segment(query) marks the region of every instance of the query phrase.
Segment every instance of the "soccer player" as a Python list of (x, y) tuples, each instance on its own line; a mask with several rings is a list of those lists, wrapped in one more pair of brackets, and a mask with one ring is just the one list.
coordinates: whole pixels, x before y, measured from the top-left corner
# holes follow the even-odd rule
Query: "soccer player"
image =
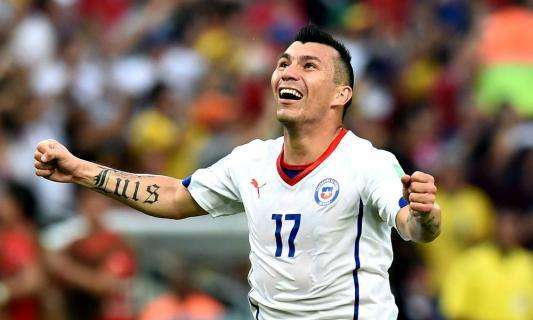
[(73, 182), (92, 189), (150, 215), (178, 219), (207, 214), (214, 217), (245, 212), (248, 220), (251, 264), (249, 300), (254, 319), (394, 319), (397, 315), (397, 308), (389, 287), (388, 270), (392, 261), (391, 228), (395, 227), (404, 239), (425, 242), (435, 239), (440, 231), (440, 210), (435, 202), (436, 189), (433, 177), (421, 172), (405, 175), (393, 154), (374, 148), (372, 144), (342, 127), (343, 117), (352, 97), (354, 79), (349, 54), (344, 46), (313, 25), (301, 29), (294, 41), (279, 58), (271, 79), (272, 90), (277, 103), (276, 114), (284, 129), (283, 137), (268, 141), (256, 140), (236, 148), (227, 156), (208, 168), (198, 170), (184, 181), (164, 176), (131, 174), (88, 162), (76, 157), (57, 141), (46, 140), (39, 143), (35, 152), (36, 174), (56, 182)]

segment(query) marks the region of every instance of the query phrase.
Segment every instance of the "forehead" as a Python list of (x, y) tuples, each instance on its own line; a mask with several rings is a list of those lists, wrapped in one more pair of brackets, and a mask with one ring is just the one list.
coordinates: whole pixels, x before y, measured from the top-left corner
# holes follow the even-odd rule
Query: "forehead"
[(333, 48), (329, 46), (322, 44), (313, 42), (309, 42), (303, 43), (298, 41), (292, 43), (285, 51), (284, 53), (289, 55), (293, 58), (297, 59), (302, 56), (311, 56), (319, 58), (323, 62), (328, 63), (332, 63), (339, 55), (337, 51)]

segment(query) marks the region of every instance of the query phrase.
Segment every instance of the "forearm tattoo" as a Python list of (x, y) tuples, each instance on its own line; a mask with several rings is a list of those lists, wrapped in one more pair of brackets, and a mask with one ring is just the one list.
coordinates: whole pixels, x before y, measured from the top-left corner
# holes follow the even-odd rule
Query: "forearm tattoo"
[[(150, 177), (148, 176), (144, 176), (129, 174), (116, 170), (101, 167), (101, 171), (94, 177), (94, 187), (99, 192), (108, 194), (112, 193), (115, 196), (126, 200), (130, 199), (134, 201), (142, 201), (142, 203), (152, 204), (157, 202), (159, 199), (159, 192), (160, 186), (156, 184), (147, 185), (141, 187), (141, 182), (143, 177)], [(110, 180), (114, 180), (115, 184), (114, 189), (107, 187)], [(142, 197), (141, 192), (142, 188), (146, 190), (147, 194)]]
[(437, 235), (439, 232), (439, 226), (437, 222), (435, 221), (435, 217), (430, 213), (428, 213), (426, 217), (421, 216), (417, 217), (415, 216), (411, 213), (408, 217), (407, 221), (409, 222), (407, 223), (416, 223), (423, 231), (428, 232), (433, 235)]
[(438, 225), (435, 221), (435, 217), (432, 215), (425, 219), (420, 219), (419, 222), (422, 228), (430, 233), (434, 235), (438, 234), (439, 230), (439, 226)]

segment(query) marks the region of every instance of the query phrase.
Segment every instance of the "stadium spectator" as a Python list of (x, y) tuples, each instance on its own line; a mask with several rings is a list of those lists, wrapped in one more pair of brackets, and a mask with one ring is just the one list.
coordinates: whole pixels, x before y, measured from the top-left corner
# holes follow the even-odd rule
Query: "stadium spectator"
[(442, 218), (443, 227), (446, 231), (437, 239), (426, 246), (419, 246), (428, 269), (430, 285), (433, 295), (437, 294), (441, 288), (442, 275), (447, 273), (451, 264), (465, 250), (490, 238), (494, 225), (494, 210), (490, 198), (480, 189), (468, 183), (465, 179), (465, 172), (461, 165), (462, 161), (460, 157), (449, 153), (447, 158), (442, 160), (437, 176), (440, 183), (440, 193), (438, 199), (442, 209), (449, 213)]
[(194, 285), (193, 277), (191, 277), (190, 267), (185, 267), (184, 264), (173, 259), (172, 262), (167, 261), (168, 265), (161, 269), (168, 270), (162, 274), (166, 284), (167, 290), (150, 301), (143, 307), (139, 314), (139, 320), (163, 320), (167, 319), (186, 320), (220, 320), (225, 319), (226, 312), (225, 306), (207, 293), (201, 290)]
[(499, 213), (497, 222), (498, 226), (493, 241), (478, 245), (461, 254), (458, 258), (452, 261), (450, 269), (443, 275), (442, 310), (449, 319), (494, 320), (506, 319), (511, 320), (533, 319), (533, 255), (520, 246), (525, 236), (518, 217), (512, 210), (502, 209)]
[(2, 185), (0, 200), (0, 318), (14, 320), (35, 320), (40, 319), (40, 301), (39, 296), (45, 284), (45, 277), (40, 259), (40, 250), (35, 234), (35, 225), (33, 219), (36, 213), (35, 200), (30, 190), (15, 183), (9, 182)]
[[(528, 85), (533, 81), (533, 33), (523, 31), (533, 29), (533, 12), (524, 6), (511, 5), (503, 7), (488, 15), (481, 21), (479, 42), (476, 49), (481, 69), (479, 75), (479, 81), (477, 95), (479, 106), (484, 113), (491, 114), (496, 113), (503, 103), (509, 103), (521, 115), (527, 117), (533, 116), (533, 93)], [(513, 1), (518, 3), (522, 3), (527, 1)]]
[[(46, 257), (47, 265), (51, 274), (55, 276), (63, 290), (66, 307), (67, 319), (134, 320), (134, 309), (131, 282), (136, 270), (136, 262), (132, 250), (120, 235), (106, 229), (103, 222), (102, 215), (108, 208), (107, 202), (85, 191), (79, 191), (79, 212), (84, 215), (76, 222), (78, 234), (72, 234), (72, 229), (70, 239), (58, 239), (64, 243), (62, 250), (49, 252)], [(57, 229), (59, 237), (68, 237), (58, 229)], [(66, 225), (68, 229), (73, 225)]]
[(154, 101), (154, 105), (145, 108), (134, 115), (131, 120), (130, 142), (131, 148), (134, 153), (141, 161), (140, 166), (147, 170), (152, 170), (155, 172), (166, 172), (170, 164), (170, 158), (180, 146), (181, 142), (179, 138), (182, 134), (183, 130), (178, 124), (179, 116), (175, 114), (177, 109), (175, 100), (170, 90), (162, 85), (157, 85), (153, 90), (152, 94), (155, 97), (149, 100)]

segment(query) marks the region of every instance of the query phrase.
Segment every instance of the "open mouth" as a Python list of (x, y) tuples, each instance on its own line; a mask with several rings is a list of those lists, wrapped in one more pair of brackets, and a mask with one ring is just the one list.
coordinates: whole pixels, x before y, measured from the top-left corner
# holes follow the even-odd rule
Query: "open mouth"
[(283, 99), (294, 100), (298, 100), (302, 99), (303, 95), (302, 93), (295, 89), (287, 88), (281, 88), (279, 91), (279, 98)]

